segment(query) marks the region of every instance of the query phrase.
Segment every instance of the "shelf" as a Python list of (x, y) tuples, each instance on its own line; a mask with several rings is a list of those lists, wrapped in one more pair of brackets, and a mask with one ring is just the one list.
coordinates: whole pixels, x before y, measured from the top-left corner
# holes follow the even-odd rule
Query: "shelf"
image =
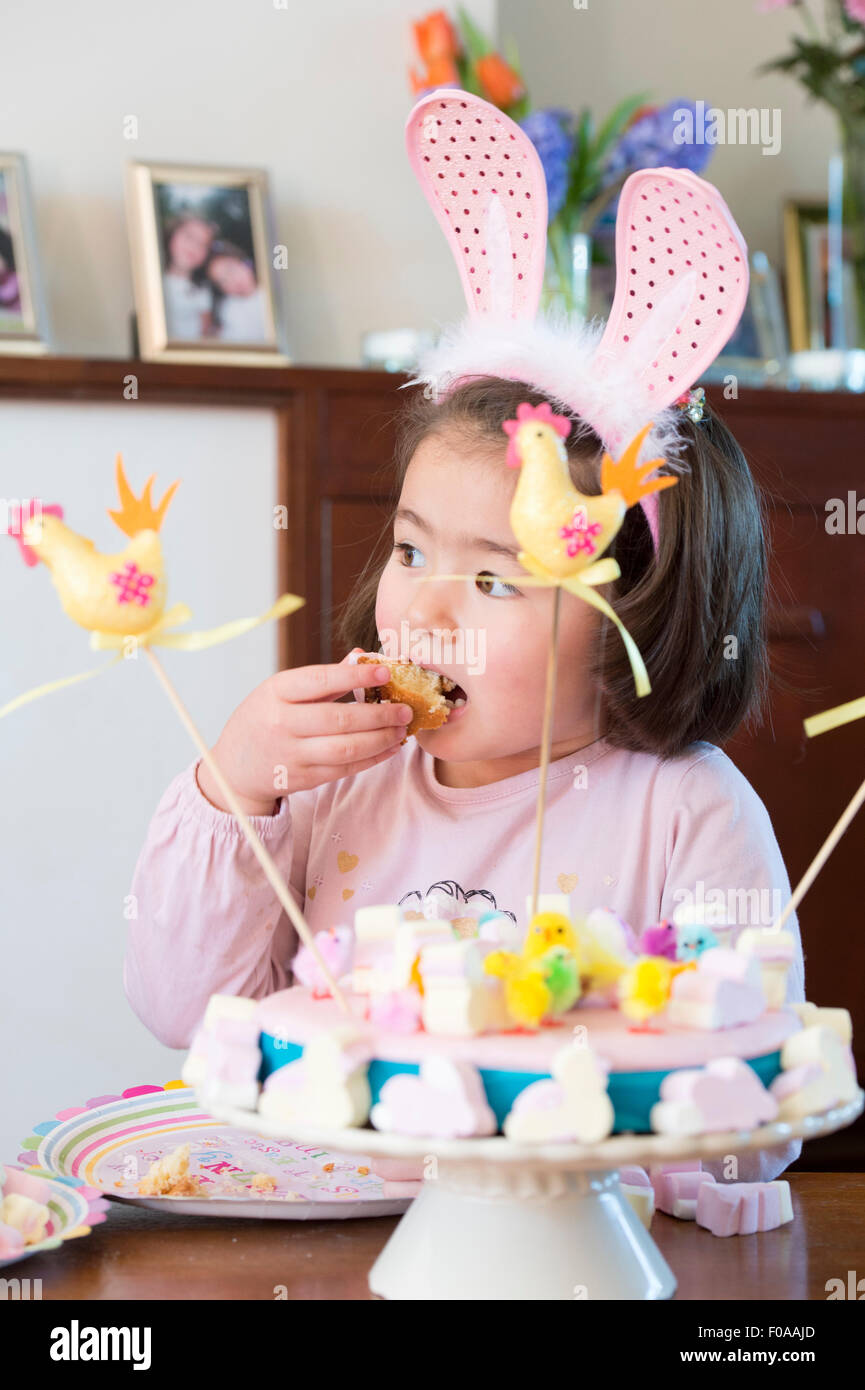
[(271, 407), (284, 406), (291, 395), (312, 390), (334, 391), (347, 388), (378, 394), (398, 387), (405, 378), (401, 375), (363, 368), (320, 367), (312, 365), (280, 367), (241, 367), (233, 365), (149, 362), (123, 358), (98, 359), (54, 356), (29, 357), (0, 355), (0, 399), (84, 400), (103, 403), (121, 400), (128, 376), (137, 378), (138, 398), (160, 403)]

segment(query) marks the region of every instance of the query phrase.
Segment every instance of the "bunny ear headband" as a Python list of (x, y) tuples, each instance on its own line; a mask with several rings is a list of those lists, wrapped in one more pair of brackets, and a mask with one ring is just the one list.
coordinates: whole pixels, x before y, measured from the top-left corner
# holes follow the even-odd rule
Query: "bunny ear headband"
[[(410, 163), (455, 255), (469, 314), (422, 357), (411, 385), (422, 383), (435, 399), (441, 399), (462, 380), (487, 374), (524, 382), (578, 415), (616, 453), (651, 420), (638, 460), (677, 454), (682, 414), (674, 405), (719, 353), (737, 326), (748, 295), (747, 245), (723, 199), (713, 186), (688, 171), (664, 168), (635, 171), (623, 184), (616, 223), (616, 290), (608, 322), (575, 326), (565, 317), (538, 316), (546, 253), (547, 203), (545, 175), (538, 154), (525, 132), (496, 107), (464, 91), (445, 87), (423, 97), (408, 116), (406, 135)], [(641, 499), (657, 549), (657, 492)]]

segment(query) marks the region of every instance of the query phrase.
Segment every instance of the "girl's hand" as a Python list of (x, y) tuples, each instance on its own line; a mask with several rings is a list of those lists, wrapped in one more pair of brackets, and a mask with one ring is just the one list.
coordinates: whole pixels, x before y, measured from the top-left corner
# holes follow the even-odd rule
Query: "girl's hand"
[[(400, 746), (413, 713), (406, 704), (390, 703), (337, 703), (338, 699), (349, 692), (386, 683), (391, 674), (386, 667), (350, 664), (348, 657), (339, 663), (308, 666), (282, 671), (264, 681), (241, 704), (228, 721), (213, 750), (217, 762), (248, 815), (271, 815), (278, 797), (314, 787), (363, 771), (391, 757)], [(198, 769), (199, 786), (207, 799), (219, 809), (229, 810), (205, 762)]]

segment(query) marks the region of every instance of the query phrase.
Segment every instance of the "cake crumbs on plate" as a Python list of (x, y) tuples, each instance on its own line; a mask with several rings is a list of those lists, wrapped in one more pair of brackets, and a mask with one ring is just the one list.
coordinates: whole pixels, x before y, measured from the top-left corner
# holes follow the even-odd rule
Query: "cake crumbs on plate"
[(276, 1185), (276, 1177), (262, 1173), (255, 1173), (252, 1177), (251, 1182), (252, 1186), (256, 1191), (263, 1192), (271, 1192), (275, 1191)]
[(137, 1190), (140, 1195), (149, 1196), (177, 1196), (186, 1197), (203, 1195), (199, 1176), (189, 1173), (190, 1144), (186, 1143), (155, 1161), (139, 1184)]

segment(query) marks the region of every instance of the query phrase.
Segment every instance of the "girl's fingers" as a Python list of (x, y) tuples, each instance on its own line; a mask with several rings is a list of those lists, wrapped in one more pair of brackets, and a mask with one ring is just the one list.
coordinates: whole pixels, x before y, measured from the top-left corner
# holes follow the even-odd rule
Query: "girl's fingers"
[(280, 723), (290, 724), (291, 735), (306, 739), (317, 736), (350, 735), (363, 732), (404, 729), (411, 719), (413, 713), (408, 705), (391, 702), (377, 703), (314, 702), (294, 705), (280, 717)]
[(405, 726), (364, 732), (306, 738), (303, 743), (303, 762), (307, 768), (316, 766), (338, 768), (340, 777), (348, 774), (350, 764), (365, 761), (400, 745), (405, 735)]
[(391, 677), (390, 669), (372, 664), (360, 665), (343, 662), (331, 664), (300, 667), (281, 672), (274, 677), (275, 689), (279, 698), (294, 703), (332, 701), (354, 690), (385, 684)]

